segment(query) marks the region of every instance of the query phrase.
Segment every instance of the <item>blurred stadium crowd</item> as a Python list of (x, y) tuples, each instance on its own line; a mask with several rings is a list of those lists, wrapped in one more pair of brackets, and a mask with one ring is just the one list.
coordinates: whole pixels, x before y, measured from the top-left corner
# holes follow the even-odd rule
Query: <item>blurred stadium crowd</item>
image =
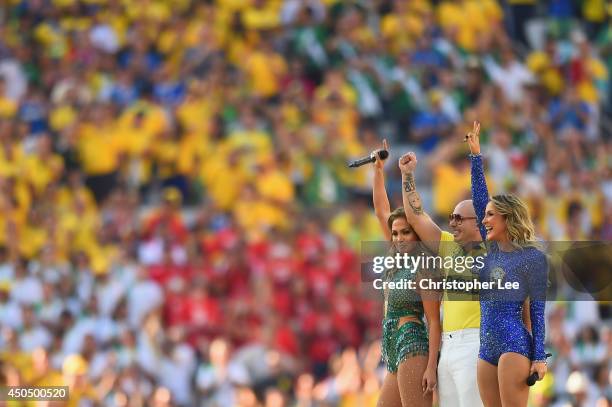
[[(71, 385), (71, 406), (225, 406), (255, 407), (374, 406), (384, 370), (380, 362), (381, 302), (362, 298), (359, 271), (360, 241), (382, 239), (371, 205), (371, 169), (347, 170), (345, 161), (368, 154), (387, 138), (395, 155), (411, 147), (420, 157), (418, 180), (429, 210), (442, 224), (456, 203), (469, 195), (469, 164), (461, 137), (475, 119), (481, 120), (491, 189), (516, 192), (529, 201), (539, 236), (552, 240), (612, 240), (612, 153), (611, 134), (612, 8), (602, 0), (493, 1), (291, 0), (6, 0), (0, 10), (0, 338), (2, 382), (11, 385)], [(553, 352), (547, 377), (532, 389), (531, 406), (608, 406), (612, 397), (610, 367), (612, 344), (609, 305), (592, 302), (560, 302), (548, 305), (547, 347)], [(387, 178), (391, 202), (400, 204), (399, 173), (392, 157)]]

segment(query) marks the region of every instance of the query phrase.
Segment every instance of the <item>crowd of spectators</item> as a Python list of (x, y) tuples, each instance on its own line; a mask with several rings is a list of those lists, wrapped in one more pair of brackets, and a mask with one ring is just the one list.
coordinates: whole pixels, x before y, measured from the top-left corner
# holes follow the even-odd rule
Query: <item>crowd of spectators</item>
[[(388, 138), (393, 156), (387, 167), (387, 186), (392, 204), (401, 203), (396, 156), (412, 148), (420, 158), (417, 177), (427, 210), (442, 224), (456, 203), (469, 195), (469, 163), (462, 135), (479, 119), (491, 191), (514, 191), (529, 202), (539, 237), (546, 240), (612, 240), (612, 152), (610, 116), (612, 109), (612, 7), (604, 1), (458, 0), (454, 1), (394, 0), (6, 0), (0, 9), (0, 379), (7, 385), (70, 385), (70, 406), (228, 406), (253, 407), (374, 406), (385, 370), (380, 361), (381, 302), (363, 295), (359, 261), (361, 242), (383, 239), (371, 207), (371, 168), (347, 169), (346, 161), (366, 155)], [(530, 404), (539, 407), (601, 407), (611, 405), (611, 337), (609, 304), (583, 301), (549, 303), (547, 345), (553, 353), (548, 376), (533, 388)]]

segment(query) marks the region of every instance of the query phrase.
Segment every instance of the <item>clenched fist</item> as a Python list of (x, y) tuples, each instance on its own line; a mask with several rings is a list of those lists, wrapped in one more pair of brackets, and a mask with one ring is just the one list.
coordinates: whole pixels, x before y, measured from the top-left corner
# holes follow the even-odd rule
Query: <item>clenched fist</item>
[(414, 152), (409, 152), (402, 156), (399, 160), (399, 167), (402, 174), (412, 173), (416, 169), (417, 161), (416, 156)]

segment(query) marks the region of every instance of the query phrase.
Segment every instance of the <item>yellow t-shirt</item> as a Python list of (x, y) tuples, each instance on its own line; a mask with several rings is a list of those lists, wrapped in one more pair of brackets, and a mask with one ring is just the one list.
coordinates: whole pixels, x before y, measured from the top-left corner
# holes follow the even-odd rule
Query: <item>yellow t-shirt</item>
[(50, 117), (50, 124), (51, 128), (57, 131), (65, 128), (74, 123), (75, 123), (77, 116), (77, 112), (69, 105), (64, 105), (56, 108), (51, 112)]
[(277, 227), (283, 229), (286, 227), (288, 222), (286, 214), (280, 207), (258, 199), (258, 200), (246, 202), (237, 202), (234, 206), (233, 214), (237, 222), (247, 233), (247, 241), (256, 241), (264, 237), (270, 228)]
[(178, 148), (177, 163), (177, 169), (180, 174), (187, 175), (195, 175), (196, 170), (203, 164), (203, 158), (208, 151), (209, 153), (212, 149), (207, 140), (207, 136), (204, 136), (197, 133), (189, 133), (180, 140)]
[(36, 192), (43, 192), (46, 187), (60, 176), (64, 167), (63, 159), (60, 155), (54, 154), (47, 158), (42, 158), (36, 154), (27, 157), (23, 162), (24, 168), (24, 174), (26, 178), (34, 188)]
[(491, 0), (471, 0), (460, 4), (450, 1), (443, 2), (437, 9), (439, 23), (445, 30), (456, 31), (456, 36), (458, 44), (462, 47), (468, 50), (475, 50), (479, 37), (492, 32), (494, 21), (500, 21), (502, 17), (502, 10), (496, 2)]
[(256, 188), (262, 198), (271, 200), (282, 203), (290, 203), (294, 198), (294, 186), (289, 177), (279, 170), (271, 170), (257, 177), (255, 183)]
[(13, 118), (16, 113), (18, 108), (17, 103), (12, 100), (5, 97), (0, 97), (0, 117), (7, 118)]
[(161, 139), (158, 138), (155, 142), (153, 148), (153, 156), (158, 168), (158, 176), (162, 178), (169, 178), (177, 174), (177, 164), (179, 152), (179, 146), (177, 142), (171, 138)]
[(249, 78), (251, 88), (258, 96), (269, 97), (277, 94), (280, 88), (280, 80), (287, 70), (287, 65), (283, 58), (277, 54), (268, 55), (262, 52), (252, 52), (250, 57), (246, 60), (245, 69)]
[(210, 100), (198, 97), (188, 97), (177, 109), (176, 114), (182, 125), (189, 131), (208, 131), (210, 127), (210, 119), (214, 111), (214, 109)]
[(109, 134), (110, 130), (108, 126), (97, 128), (92, 124), (85, 124), (82, 128), (77, 145), (84, 171), (88, 175), (99, 175), (111, 173), (117, 169), (119, 164), (118, 155), (118, 140), (115, 134)]
[[(447, 297), (446, 292), (442, 301), (443, 315), (443, 319), (442, 328), (443, 332), (450, 332), (463, 329), (480, 327), (480, 305), (478, 301), (468, 301), (446, 300)], [(454, 238), (451, 233), (443, 231), (440, 239), (439, 256), (443, 257), (450, 256), (459, 256), (464, 255), (463, 249), (458, 244), (454, 243)]]
[(215, 206), (222, 210), (227, 210), (232, 209), (234, 205), (238, 203), (238, 197), (242, 188), (250, 174), (242, 161), (238, 162), (236, 166), (231, 163), (227, 152), (224, 152), (222, 148), (216, 147), (207, 158), (203, 160), (200, 172), (200, 177), (207, 193)]
[(362, 242), (382, 240), (382, 238), (378, 221), (374, 213), (369, 212), (357, 219), (348, 211), (344, 211), (337, 214), (331, 221), (328, 228), (335, 234), (346, 240), (350, 247), (357, 251), (360, 251)]
[(582, 2), (582, 10), (584, 17), (587, 21), (594, 22), (601, 22), (605, 21), (606, 17), (606, 0), (586, 0)]
[(389, 44), (392, 53), (398, 53), (407, 48), (412, 48), (416, 40), (423, 34), (426, 23), (424, 16), (431, 13), (431, 6), (428, 1), (413, 1), (404, 5), (406, 8), (404, 12), (396, 12), (390, 13), (384, 16), (381, 21), (381, 30), (382, 36)]
[(260, 9), (252, 7), (245, 9), (242, 16), (242, 21), (247, 29), (252, 30), (272, 29), (281, 25), (279, 9), (273, 6)]
[(471, 180), (469, 166), (459, 170), (450, 164), (443, 163), (435, 167), (434, 172), (433, 184), (434, 210), (437, 215), (446, 216), (451, 213), (456, 203), (463, 199), (469, 199)]
[(24, 160), (25, 154), (21, 145), (17, 143), (13, 143), (8, 149), (0, 149), (0, 177), (14, 176), (21, 180), (21, 164)]

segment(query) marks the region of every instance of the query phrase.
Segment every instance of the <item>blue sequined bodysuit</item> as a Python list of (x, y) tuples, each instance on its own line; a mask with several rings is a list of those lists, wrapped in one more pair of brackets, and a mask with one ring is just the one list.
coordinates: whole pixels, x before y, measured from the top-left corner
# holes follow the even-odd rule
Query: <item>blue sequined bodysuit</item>
[[(480, 272), (480, 281), (492, 281), (506, 283), (518, 282), (519, 289), (501, 291), (498, 289), (480, 290), (480, 302), (481, 314), (479, 358), (497, 366), (501, 354), (509, 352), (521, 354), (533, 361), (545, 360), (544, 338), (545, 334), (545, 319), (544, 315), (547, 272), (547, 263), (545, 255), (535, 247), (527, 247), (509, 252), (501, 251), (495, 243), (488, 245), (489, 252), (485, 260), (485, 265)], [(482, 223), (488, 198), (488, 194), (481, 156), (471, 156), (472, 170), (471, 177), (473, 202), (483, 240), (486, 240), (486, 231)], [(532, 335), (526, 328), (522, 320), (523, 303), (528, 296), (529, 300)]]

